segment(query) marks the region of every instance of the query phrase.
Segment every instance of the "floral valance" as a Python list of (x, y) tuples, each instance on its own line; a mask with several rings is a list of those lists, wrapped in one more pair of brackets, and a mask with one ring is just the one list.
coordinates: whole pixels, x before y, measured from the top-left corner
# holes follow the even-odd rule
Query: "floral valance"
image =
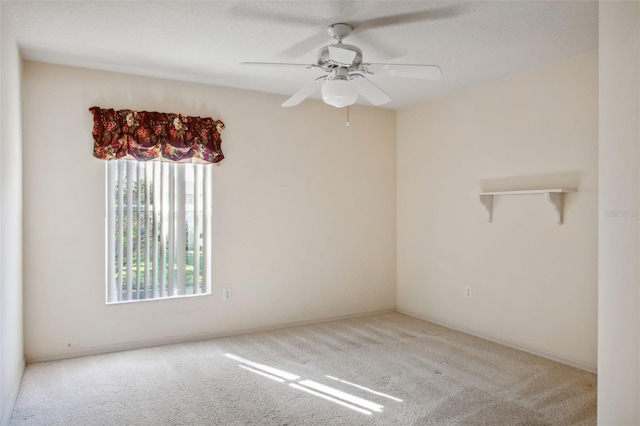
[(165, 161), (219, 163), (224, 157), (221, 148), (220, 130), (224, 128), (224, 122), (207, 117), (197, 117), (183, 116), (178, 114), (128, 110), (103, 109), (97, 106), (89, 109), (94, 117), (93, 133), (94, 143), (94, 156), (104, 160), (111, 160), (123, 158), (131, 158), (142, 161), (158, 159)]

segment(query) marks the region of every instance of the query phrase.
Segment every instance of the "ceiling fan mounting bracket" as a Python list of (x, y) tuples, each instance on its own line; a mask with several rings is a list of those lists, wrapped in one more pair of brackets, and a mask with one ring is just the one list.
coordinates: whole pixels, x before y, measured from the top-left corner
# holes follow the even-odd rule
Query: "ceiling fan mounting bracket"
[(328, 34), (334, 39), (338, 40), (339, 43), (350, 34), (352, 30), (352, 28), (350, 25), (342, 23), (337, 23), (328, 26), (327, 29)]

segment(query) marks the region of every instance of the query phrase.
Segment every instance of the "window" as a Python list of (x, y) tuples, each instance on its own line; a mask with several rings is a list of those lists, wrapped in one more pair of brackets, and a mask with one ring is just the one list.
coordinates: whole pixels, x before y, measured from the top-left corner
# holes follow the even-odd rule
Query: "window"
[(106, 295), (107, 303), (111, 303), (210, 294), (211, 288), (211, 204), (212, 171), (209, 165), (186, 163), (173, 163), (153, 161), (114, 160), (107, 162), (107, 276)]

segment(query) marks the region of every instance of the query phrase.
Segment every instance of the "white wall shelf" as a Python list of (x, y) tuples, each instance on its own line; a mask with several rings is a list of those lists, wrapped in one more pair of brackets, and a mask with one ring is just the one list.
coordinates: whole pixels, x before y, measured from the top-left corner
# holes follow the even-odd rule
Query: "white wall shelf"
[(493, 196), (512, 195), (546, 194), (546, 198), (550, 202), (554, 209), (557, 224), (561, 226), (563, 219), (564, 194), (576, 192), (576, 189), (539, 189), (537, 190), (500, 191), (490, 192), (483, 192), (475, 194), (479, 197), (480, 201), (486, 209), (488, 213), (489, 222), (492, 222), (493, 202)]

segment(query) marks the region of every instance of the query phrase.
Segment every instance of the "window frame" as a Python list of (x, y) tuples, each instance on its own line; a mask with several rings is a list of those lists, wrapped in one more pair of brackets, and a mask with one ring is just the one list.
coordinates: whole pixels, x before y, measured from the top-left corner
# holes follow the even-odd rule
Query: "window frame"
[[(105, 171), (106, 193), (105, 241), (106, 257), (105, 302), (109, 305), (212, 295), (212, 201), (213, 174), (211, 165), (207, 164), (133, 160), (120, 159), (107, 162)], [(141, 187), (144, 180), (144, 191), (131, 190)], [(192, 278), (189, 283), (187, 272), (190, 268)], [(187, 203), (189, 195), (193, 198), (192, 204)], [(185, 232), (178, 232), (185, 223)], [(124, 192), (119, 192), (118, 187), (124, 188)], [(129, 216), (135, 220), (128, 223)], [(192, 177), (192, 187), (188, 188)], [(188, 256), (191, 251), (191, 264)]]

